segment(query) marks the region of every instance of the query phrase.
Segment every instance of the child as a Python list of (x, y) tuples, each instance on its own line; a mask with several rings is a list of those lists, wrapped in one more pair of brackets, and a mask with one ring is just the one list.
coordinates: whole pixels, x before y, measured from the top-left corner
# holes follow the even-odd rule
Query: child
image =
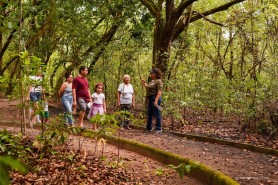
[[(95, 89), (95, 91), (91, 96), (93, 104), (90, 109), (89, 113), (87, 117), (89, 119), (97, 114), (102, 114), (106, 113), (106, 109), (105, 96), (102, 92), (103, 90), (103, 85), (100, 81), (100, 83), (96, 84)], [(98, 129), (98, 125), (94, 123), (93, 125), (93, 129), (96, 130)]]
[(43, 122), (46, 123), (48, 122), (49, 118), (48, 102), (47, 97), (50, 95), (48, 93), (43, 93), (43, 103), (42, 104), (44, 111), (42, 118), (43, 116)]

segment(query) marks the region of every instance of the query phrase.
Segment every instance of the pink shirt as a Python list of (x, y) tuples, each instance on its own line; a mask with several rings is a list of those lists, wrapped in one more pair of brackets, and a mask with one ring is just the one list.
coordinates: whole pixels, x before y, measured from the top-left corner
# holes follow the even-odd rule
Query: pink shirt
[(89, 90), (89, 86), (87, 78), (83, 78), (79, 76), (75, 77), (77, 78), (74, 78), (72, 85), (72, 89), (76, 89), (76, 100), (79, 100), (77, 99), (82, 98), (87, 102), (90, 100), (90, 95), (88, 91)]

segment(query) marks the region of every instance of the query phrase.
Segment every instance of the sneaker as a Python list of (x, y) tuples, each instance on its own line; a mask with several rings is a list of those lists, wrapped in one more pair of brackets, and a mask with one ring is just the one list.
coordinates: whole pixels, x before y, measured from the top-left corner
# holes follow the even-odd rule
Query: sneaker
[(162, 130), (156, 130), (156, 134), (158, 134), (162, 132)]
[(83, 125), (81, 128), (80, 126), (80, 130), (83, 131), (86, 129)]

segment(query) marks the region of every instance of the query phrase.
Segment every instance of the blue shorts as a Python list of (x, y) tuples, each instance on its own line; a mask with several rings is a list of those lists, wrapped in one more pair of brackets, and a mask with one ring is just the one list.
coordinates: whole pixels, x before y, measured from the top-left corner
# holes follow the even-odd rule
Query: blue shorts
[(30, 100), (34, 102), (37, 102), (41, 100), (42, 93), (38, 92), (31, 92), (30, 95)]

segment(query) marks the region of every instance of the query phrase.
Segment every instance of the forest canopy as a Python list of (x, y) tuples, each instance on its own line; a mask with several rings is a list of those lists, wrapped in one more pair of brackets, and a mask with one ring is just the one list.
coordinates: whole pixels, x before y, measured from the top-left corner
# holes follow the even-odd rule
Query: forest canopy
[(104, 82), (108, 101), (114, 103), (117, 86), (121, 81), (122, 75), (128, 73), (131, 77), (137, 95), (138, 101), (143, 103), (144, 92), (140, 85), (140, 80), (148, 77), (149, 69), (153, 66), (162, 68), (164, 85), (163, 101), (171, 113), (184, 107), (189, 107), (194, 109), (205, 108), (226, 113), (234, 113), (249, 119), (259, 119), (265, 111), (269, 101), (277, 100), (278, 78), (277, 48), (278, 34), (278, 2), (274, 0), (265, 1), (251, 0), (128, 0), (100, 0), (96, 1), (82, 0), (51, 0), (47, 1), (39, 0), (1, 0), (0, 5), (0, 89), (8, 95), (19, 98), (20, 90), (19, 78), (27, 85), (27, 78), (31, 73), (33, 69), (43, 66), (45, 89), (55, 95), (63, 80), (65, 73), (72, 72), (76, 76), (79, 65), (86, 65), (90, 70), (89, 80), (92, 86), (99, 81)]

